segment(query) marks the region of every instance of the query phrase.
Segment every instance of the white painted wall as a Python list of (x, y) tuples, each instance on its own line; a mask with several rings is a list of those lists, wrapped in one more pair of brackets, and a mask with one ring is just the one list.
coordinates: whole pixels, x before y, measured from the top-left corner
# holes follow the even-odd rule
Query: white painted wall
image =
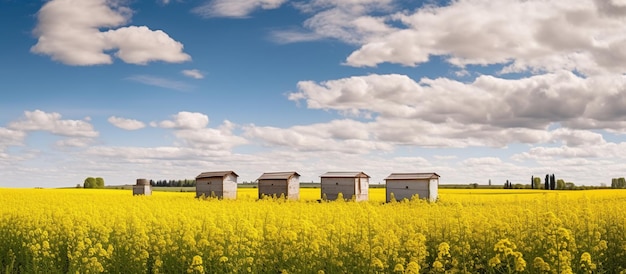
[(438, 198), (438, 190), (439, 180), (437, 179), (431, 179), (430, 182), (429, 187), (430, 191), (429, 200), (432, 201), (436, 201)]

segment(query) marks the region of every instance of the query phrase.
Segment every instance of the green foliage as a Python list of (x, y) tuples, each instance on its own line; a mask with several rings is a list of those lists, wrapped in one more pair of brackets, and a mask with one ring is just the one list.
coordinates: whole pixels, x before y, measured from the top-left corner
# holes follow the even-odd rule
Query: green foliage
[(83, 188), (95, 188), (96, 186), (96, 179), (92, 177), (89, 177), (84, 180)]
[(626, 181), (624, 177), (620, 177), (622, 178), (614, 178), (612, 179), (611, 188), (618, 189), (622, 189), (626, 188)]
[(100, 177), (96, 177), (98, 178), (95, 178), (95, 188), (104, 188), (105, 185), (104, 180), (104, 179)]
[(105, 184), (104, 183), (104, 179), (100, 177), (95, 178), (93, 177), (89, 177), (84, 180), (83, 188), (104, 188)]

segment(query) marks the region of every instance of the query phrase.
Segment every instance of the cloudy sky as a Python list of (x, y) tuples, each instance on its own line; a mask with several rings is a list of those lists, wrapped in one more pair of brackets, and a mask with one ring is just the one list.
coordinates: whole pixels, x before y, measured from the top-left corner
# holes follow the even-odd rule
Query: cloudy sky
[(302, 181), (316, 181), (325, 171), (364, 171), (378, 184), (391, 172), (438, 172), (444, 184), (488, 183), (503, 184), (505, 180), (528, 184), (532, 175), (544, 177), (547, 172), (578, 185), (610, 184), (611, 178), (626, 176), (626, 0), (462, 0), (448, 1), (424, 0), (145, 0), (61, 0), (39, 1), (0, 0), (1, 38), (0, 49), (0, 186), (37, 187), (74, 186), (89, 176), (102, 176), (107, 184), (133, 184), (136, 178), (163, 179), (193, 178), (203, 171), (233, 170), (240, 175), (239, 181), (250, 181), (269, 171), (299, 171)]

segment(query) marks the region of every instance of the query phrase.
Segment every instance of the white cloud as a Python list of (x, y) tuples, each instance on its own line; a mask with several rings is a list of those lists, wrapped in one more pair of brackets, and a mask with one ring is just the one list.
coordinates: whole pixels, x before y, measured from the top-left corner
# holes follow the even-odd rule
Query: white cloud
[(338, 39), (350, 43), (358, 44), (369, 41), (370, 37), (382, 36), (395, 30), (385, 23), (386, 17), (375, 17), (368, 14), (373, 13), (378, 13), (390, 11), (392, 7), (392, 0), (353, 0), (349, 1), (339, 0), (315, 0), (313, 1), (293, 3), (297, 8), (306, 13), (315, 13), (303, 23), (304, 30), (287, 29), (277, 30), (272, 33), (274, 40), (281, 43), (287, 43), (308, 41), (326, 38)]
[(346, 78), (318, 83), (307, 81), (298, 83), (298, 92), (289, 94), (289, 99), (295, 101), (306, 100), (308, 107), (314, 109), (330, 109), (352, 114), (370, 114), (387, 119), (411, 119), (432, 123), (438, 126), (459, 124), (470, 132), (474, 124), (477, 130), (521, 128), (543, 130), (552, 123), (561, 122), (566, 128), (581, 125), (579, 129), (588, 129), (600, 124), (602, 129), (623, 130), (623, 121), (626, 116), (626, 110), (619, 105), (626, 104), (626, 77), (619, 75), (582, 78), (565, 70), (560, 72), (517, 79), (503, 79), (490, 76), (481, 76), (471, 83), (464, 83), (444, 78), (432, 79), (425, 78), (417, 82), (403, 75), (371, 75)]
[(196, 69), (193, 69), (189, 70), (184, 70), (183, 69), (182, 74), (188, 77), (190, 77), (196, 79), (203, 79), (204, 77), (203, 73), (200, 71)]
[(0, 152), (6, 148), (6, 147), (11, 146), (22, 145), (24, 140), (26, 136), (25, 132), (18, 130), (14, 130), (1, 127), (0, 128)]
[(23, 119), (9, 123), (8, 128), (10, 129), (22, 131), (46, 131), (56, 135), (71, 137), (86, 137), (90, 138), (97, 137), (99, 134), (88, 121), (80, 120), (63, 120), (61, 114), (55, 112), (49, 113), (39, 110), (33, 111), (25, 111)]
[[(74, 1), (70, 0), (53, 0), (46, 3), (39, 11), (37, 16), (38, 22), (34, 32), (38, 39), (38, 43), (31, 48), (32, 52), (51, 56), (53, 59), (69, 65), (88, 65), (111, 64), (113, 60), (108, 52), (115, 52), (115, 56), (127, 63), (138, 64), (145, 64), (152, 61), (177, 62), (190, 61), (190, 56), (183, 52), (183, 45), (169, 37), (165, 32), (158, 30), (154, 31), (144, 26), (119, 27), (129, 22), (132, 15), (132, 10), (120, 4), (120, 1), (95, 0)], [(109, 29), (104, 32), (100, 29)]]
[(410, 66), (414, 66), (428, 61), (430, 56), (445, 56), (450, 63), (462, 67), (472, 64), (478, 65), (499, 64), (509, 65), (502, 72), (576, 70), (587, 75), (594, 75), (605, 72), (613, 72), (622, 73), (626, 71), (626, 51), (620, 50), (626, 42), (626, 34), (623, 30), (625, 9), (614, 2), (590, 0), (572, 2), (532, 0), (528, 1), (509, 0), (497, 1), (475, 0), (452, 1), (449, 6), (438, 7), (430, 5), (422, 7), (413, 13), (398, 13), (384, 21), (388, 24), (405, 25), (388, 33), (367, 39), (358, 50), (352, 53), (347, 59), (347, 64), (354, 66), (374, 66), (381, 63), (388, 62)]
[(225, 17), (242, 18), (246, 17), (257, 9), (265, 9), (263, 10), (275, 9), (279, 7), (288, 0), (213, 0), (192, 10), (193, 12), (204, 17)]
[(159, 77), (152, 76), (146, 75), (137, 75), (126, 78), (129, 80), (135, 81), (144, 84), (169, 89), (180, 91), (190, 91), (193, 87), (183, 82), (171, 80)]
[(58, 147), (86, 147), (92, 144), (93, 140), (89, 138), (66, 138), (68, 139), (59, 140), (54, 144)]
[(137, 120), (124, 118), (120, 117), (112, 116), (107, 119), (108, 122), (117, 127), (122, 129), (129, 130), (136, 130), (140, 129), (145, 128), (146, 124), (142, 122)]
[(177, 114), (172, 116), (173, 120), (167, 120), (161, 121), (158, 125), (163, 128), (186, 129), (192, 130), (205, 128), (209, 122), (209, 117), (204, 114), (196, 112), (192, 112), (182, 111)]

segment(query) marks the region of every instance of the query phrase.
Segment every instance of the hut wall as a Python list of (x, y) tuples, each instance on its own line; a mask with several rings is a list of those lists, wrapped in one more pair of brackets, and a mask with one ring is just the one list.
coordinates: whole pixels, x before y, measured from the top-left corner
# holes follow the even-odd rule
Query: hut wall
[(418, 179), (410, 179), (408, 180), (387, 180), (386, 185), (386, 200), (388, 203), (391, 199), (391, 193), (395, 194), (394, 195), (395, 199), (399, 201), (403, 199), (410, 199), (417, 194), (421, 198), (429, 198), (430, 194), (429, 179), (420, 180)]
[(356, 178), (356, 187), (355, 191), (356, 201), (366, 201), (368, 200), (369, 186), (369, 178), (365, 177), (358, 177), (360, 178)]
[(263, 197), (264, 195), (269, 196), (275, 195), (276, 197), (280, 197), (281, 195), (288, 196), (288, 189), (287, 184), (288, 184), (287, 180), (281, 179), (263, 179), (258, 181), (258, 185), (259, 199)]
[(134, 185), (133, 188), (133, 195), (143, 195), (150, 196), (152, 193), (152, 189), (151, 185), (147, 184), (149, 185)]
[(298, 176), (292, 176), (289, 181), (287, 186), (287, 190), (288, 194), (287, 197), (288, 199), (297, 200), (300, 198), (299, 191), (300, 193), (300, 185)]
[(196, 180), (196, 197), (204, 196), (207, 197), (211, 197), (213, 194), (215, 197), (222, 198), (224, 193), (223, 189), (224, 185), (223, 177), (209, 177), (207, 178), (200, 178)]
[(236, 199), (237, 195), (237, 177), (233, 174), (229, 174), (224, 178), (223, 185), (223, 193), (222, 197), (224, 198), (231, 199)]
[(351, 177), (347, 178), (323, 177), (321, 180), (321, 187), (322, 197), (325, 195), (328, 200), (336, 200), (339, 193), (342, 193), (344, 199), (350, 199), (356, 195), (356, 187), (358, 178)]
[(429, 200), (432, 201), (436, 201), (438, 198), (438, 188), (439, 182), (438, 178), (434, 178), (430, 180), (429, 189)]

